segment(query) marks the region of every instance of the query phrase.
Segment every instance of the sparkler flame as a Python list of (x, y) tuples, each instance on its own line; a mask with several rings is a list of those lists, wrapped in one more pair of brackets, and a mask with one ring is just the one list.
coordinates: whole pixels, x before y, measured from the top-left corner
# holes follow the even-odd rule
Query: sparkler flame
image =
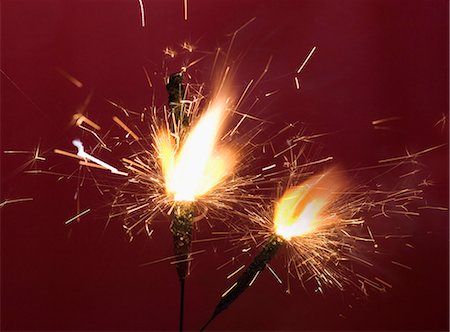
[(165, 179), (166, 193), (173, 195), (174, 201), (194, 201), (199, 197), (205, 194), (227, 177), (233, 169), (236, 162), (236, 155), (227, 149), (218, 149), (217, 146), (229, 106), (229, 99), (221, 97), (217, 97), (210, 105), (205, 113), (191, 130), (178, 151), (174, 140), (166, 129), (160, 131), (157, 141), (157, 146), (161, 165)]
[(333, 219), (333, 215), (327, 215), (324, 213), (329, 205), (338, 194), (344, 183), (342, 177), (337, 176), (335, 171), (331, 170), (319, 175), (311, 178), (300, 185), (286, 191), (276, 205), (274, 221), (274, 227), (275, 233), (283, 237), (284, 239), (289, 240), (293, 237), (301, 236), (312, 232), (327, 223)]

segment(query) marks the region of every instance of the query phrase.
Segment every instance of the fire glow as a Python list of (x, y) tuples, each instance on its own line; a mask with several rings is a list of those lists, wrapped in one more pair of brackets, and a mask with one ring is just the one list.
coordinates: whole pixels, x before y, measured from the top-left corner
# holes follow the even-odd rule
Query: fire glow
[(237, 158), (228, 148), (218, 148), (217, 144), (220, 139), (229, 107), (227, 98), (215, 98), (206, 111), (192, 128), (179, 148), (177, 144), (177, 139), (165, 128), (160, 131), (157, 138), (157, 149), (164, 177), (167, 194), (172, 195), (175, 201), (194, 201), (199, 197), (205, 194), (231, 174)]
[(341, 189), (344, 182), (342, 178), (337, 176), (336, 171), (332, 170), (311, 178), (300, 185), (286, 191), (276, 205), (274, 219), (274, 230), (276, 234), (287, 240), (296, 237), (308, 234), (329, 223), (335, 216), (326, 214), (327, 207), (337, 198), (339, 190)]

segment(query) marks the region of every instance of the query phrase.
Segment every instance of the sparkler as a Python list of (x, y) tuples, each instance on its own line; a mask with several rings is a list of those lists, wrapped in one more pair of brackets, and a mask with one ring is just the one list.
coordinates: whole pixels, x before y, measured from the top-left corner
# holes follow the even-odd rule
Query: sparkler
[(342, 186), (343, 180), (335, 174), (335, 171), (331, 170), (319, 176), (315, 176), (298, 186), (286, 191), (279, 201), (276, 203), (272, 233), (268, 238), (261, 251), (254, 259), (245, 272), (243, 272), (233, 286), (223, 294), (211, 317), (201, 329), (202, 332), (220, 313), (226, 309), (253, 283), (269, 262), (283, 245), (296, 245), (296, 241), (302, 241), (301, 237), (310, 234), (318, 232), (322, 229), (328, 228), (334, 224), (339, 220), (336, 215), (328, 211), (328, 214), (324, 212), (331, 202), (335, 201), (340, 189)]
[[(379, 216), (400, 215), (411, 217), (419, 214), (411, 210), (410, 204), (421, 199), (422, 190), (417, 187), (398, 188), (394, 190), (368, 189), (365, 185), (352, 188), (343, 170), (334, 168), (308, 178), (296, 186), (291, 184), (299, 183), (298, 179), (305, 177), (306, 172), (296, 173), (302, 166), (297, 164), (295, 156), (292, 171), (288, 177), (287, 189), (273, 207), (268, 209), (263, 206), (256, 210), (245, 210), (253, 226), (242, 226), (245, 235), (238, 238), (239, 242), (257, 242), (258, 236), (264, 240), (256, 245), (263, 247), (245, 271), (229, 289), (224, 292), (211, 317), (200, 330), (205, 330), (214, 319), (227, 308), (248, 288), (253, 284), (259, 275), (282, 247), (287, 248), (288, 258), (287, 267), (288, 273), (303, 282), (315, 279), (317, 286), (316, 291), (323, 293), (323, 287), (335, 287), (341, 291), (353, 287), (367, 296), (367, 286), (379, 291), (393, 287), (379, 276), (364, 276), (360, 270), (373, 268), (374, 264), (367, 260), (361, 248), (366, 248), (367, 252), (377, 252), (378, 245), (371, 230), (364, 217), (375, 218)], [(385, 163), (394, 169), (410, 161), (404, 158), (392, 158)], [(242, 266), (228, 276), (235, 276), (245, 266)], [(280, 284), (281, 280), (270, 267), (268, 267)], [(393, 265), (409, 267), (391, 260)], [(359, 248), (356, 244), (367, 244)], [(311, 161), (308, 165), (317, 164)]]
[(229, 99), (223, 96), (223, 91), (215, 97), (206, 111), (190, 129), (191, 122), (189, 110), (183, 103), (185, 88), (182, 81), (182, 72), (170, 76), (169, 81), (166, 87), (169, 95), (169, 113), (170, 131), (167, 127), (157, 130), (156, 147), (164, 179), (166, 194), (173, 199), (171, 231), (174, 239), (174, 251), (176, 258), (176, 267), (180, 284), (180, 319), (179, 324), (180, 332), (183, 328), (184, 294), (185, 280), (189, 272), (190, 253), (195, 203), (197, 199), (205, 194), (231, 174), (236, 160), (236, 155), (231, 155), (230, 151), (218, 150), (216, 146), (217, 141), (220, 137), (221, 129), (229, 107)]
[[(113, 209), (119, 209), (119, 213), (111, 213), (111, 217), (122, 216), (127, 230), (130, 236), (138, 225), (144, 225), (144, 229), (151, 235), (150, 223), (160, 211), (167, 210), (172, 220), (170, 227), (174, 242), (175, 263), (180, 284), (180, 331), (183, 327), (184, 285), (189, 272), (189, 264), (192, 259), (190, 251), (194, 221), (196, 213), (211, 204), (227, 209), (227, 205), (240, 199), (234, 195), (244, 186), (251, 182), (248, 178), (236, 176), (235, 170), (240, 154), (225, 143), (219, 144), (229, 133), (228, 143), (236, 128), (224, 135), (223, 131), (226, 118), (234, 108), (227, 89), (226, 77), (229, 71), (229, 67), (224, 73), (218, 89), (209, 103), (205, 105), (205, 110), (199, 115), (199, 102), (203, 97), (187, 101), (187, 90), (193, 86), (186, 87), (183, 83), (183, 72), (171, 75), (166, 86), (168, 94), (169, 108), (162, 122), (156, 114), (156, 108), (151, 118), (151, 139), (150, 150), (144, 145), (148, 139), (140, 133), (137, 127), (127, 124), (116, 116), (113, 117), (114, 122), (127, 133), (128, 140), (140, 146), (139, 151), (122, 160), (128, 171), (124, 172), (87, 152), (81, 140), (74, 140), (73, 144), (78, 150), (77, 154), (55, 149), (55, 153), (79, 159), (80, 165), (107, 170), (113, 174), (125, 177), (127, 180), (123, 186), (118, 188), (118, 193), (113, 204)], [(87, 130), (98, 139), (102, 147), (107, 147), (95, 132), (101, 128), (85, 116), (78, 116), (76, 123), (82, 130)], [(110, 102), (115, 106), (123, 110), (127, 116), (131, 113), (116, 103)], [(70, 219), (68, 224), (90, 210), (87, 210)], [(245, 143), (239, 150), (243, 150), (250, 143)], [(233, 181), (225, 181), (233, 174)], [(88, 123), (92, 129), (82, 125)], [(132, 221), (130, 227), (127, 221)]]
[[(172, 217), (172, 222), (170, 228), (173, 235), (174, 243), (174, 252), (177, 259), (176, 265), (180, 286), (180, 305), (179, 330), (183, 331), (184, 303), (185, 278), (187, 277), (189, 266), (189, 256), (192, 238), (192, 225), (194, 213), (192, 203), (190, 202), (179, 202), (174, 207)], [(182, 130), (189, 125), (189, 116), (183, 112), (182, 98), (186, 92), (182, 80), (182, 73), (178, 73), (170, 76), (169, 81), (166, 87), (169, 97), (168, 99), (170, 112), (168, 117), (172, 117)], [(175, 134), (175, 125), (171, 121), (171, 132)], [(169, 151), (169, 157), (171, 162), (173, 159), (173, 151)]]

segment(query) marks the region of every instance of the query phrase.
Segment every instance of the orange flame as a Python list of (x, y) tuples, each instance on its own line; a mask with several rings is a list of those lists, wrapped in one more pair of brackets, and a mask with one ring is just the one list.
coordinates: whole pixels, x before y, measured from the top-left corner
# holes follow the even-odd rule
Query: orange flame
[(344, 183), (343, 177), (337, 175), (335, 171), (330, 170), (320, 175), (315, 176), (298, 186), (286, 191), (276, 205), (274, 220), (274, 227), (275, 233), (288, 240), (295, 237), (310, 233), (317, 229), (324, 220), (331, 217), (323, 215), (326, 209), (336, 198)]
[(230, 150), (222, 149), (219, 150), (216, 146), (221, 135), (226, 116), (228, 99), (219, 97), (214, 100), (189, 133), (179, 151), (170, 134), (167, 130), (160, 131), (157, 141), (157, 146), (165, 180), (166, 189), (167, 193), (173, 195), (175, 201), (193, 201), (209, 191), (231, 173), (236, 162), (236, 157)]

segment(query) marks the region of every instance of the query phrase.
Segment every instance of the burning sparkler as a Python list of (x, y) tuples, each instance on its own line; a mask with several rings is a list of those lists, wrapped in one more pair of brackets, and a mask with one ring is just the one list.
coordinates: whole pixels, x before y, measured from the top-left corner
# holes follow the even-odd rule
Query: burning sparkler
[(210, 320), (200, 330), (204, 330), (212, 321), (216, 317), (241, 295), (255, 281), (259, 274), (276, 254), (280, 247), (284, 245), (296, 245), (296, 241), (302, 241), (301, 237), (311, 235), (320, 232), (321, 229), (325, 229), (330, 227), (340, 220), (332, 211), (327, 211), (327, 207), (337, 198), (344, 182), (333, 170), (331, 170), (321, 175), (313, 177), (302, 184), (287, 191), (276, 204), (274, 217), (272, 234), (268, 238), (263, 248), (253, 261), (245, 272), (240, 276), (235, 284), (227, 291), (223, 294), (221, 299), (217, 305)]
[[(249, 287), (253, 284), (259, 275), (283, 246), (288, 250), (288, 275), (293, 275), (301, 281), (316, 280), (317, 290), (323, 293), (323, 287), (335, 287), (342, 291), (349, 287), (355, 287), (367, 295), (366, 285), (381, 291), (392, 286), (381, 278), (364, 276), (356, 271), (352, 263), (361, 263), (361, 268), (368, 267), (372, 269), (373, 265), (355, 245), (360, 242), (367, 243), (374, 251), (378, 247), (369, 226), (365, 223), (370, 211), (373, 218), (389, 214), (396, 214), (408, 217), (417, 213), (409, 210), (409, 205), (415, 201), (421, 200), (421, 190), (417, 188), (406, 188), (389, 191), (384, 191), (379, 188), (373, 190), (352, 188), (343, 170), (333, 168), (318, 175), (312, 176), (296, 186), (289, 183), (298, 183), (297, 176), (305, 177), (301, 174), (291, 174), (288, 179), (288, 188), (271, 209), (261, 208), (255, 211), (247, 211), (253, 225), (245, 231), (246, 235), (240, 237), (239, 241), (256, 242), (256, 237), (262, 237), (264, 241), (257, 245), (263, 247), (245, 271), (229, 289), (223, 294), (210, 319), (202, 328), (203, 330), (221, 313), (226, 309)], [(280, 279), (270, 267), (268, 267), (280, 283)], [(230, 275), (234, 275), (244, 268), (243, 266)], [(293, 165), (295, 171), (299, 169)], [(398, 163), (393, 165), (399, 167)]]
[[(190, 132), (186, 132), (190, 122), (189, 117), (182, 104), (182, 97), (184, 93), (184, 87), (182, 81), (182, 73), (171, 76), (167, 85), (169, 96), (170, 115), (174, 120), (171, 124), (171, 131), (170, 135), (165, 127), (159, 134), (159, 138), (157, 142), (159, 155), (164, 176), (167, 194), (173, 196), (174, 204), (173, 208), (171, 229), (174, 239), (174, 248), (177, 259), (176, 266), (180, 283), (181, 294), (180, 305), (180, 331), (182, 330), (183, 321), (184, 284), (188, 273), (194, 213), (194, 206), (196, 199), (209, 191), (226, 177), (231, 174), (233, 165), (235, 161), (231, 155), (228, 156), (220, 151), (213, 157), (225, 115), (228, 108), (227, 101), (222, 96), (218, 96), (210, 105), (206, 112), (195, 125)], [(172, 135), (177, 135), (183, 142), (178, 151)]]

